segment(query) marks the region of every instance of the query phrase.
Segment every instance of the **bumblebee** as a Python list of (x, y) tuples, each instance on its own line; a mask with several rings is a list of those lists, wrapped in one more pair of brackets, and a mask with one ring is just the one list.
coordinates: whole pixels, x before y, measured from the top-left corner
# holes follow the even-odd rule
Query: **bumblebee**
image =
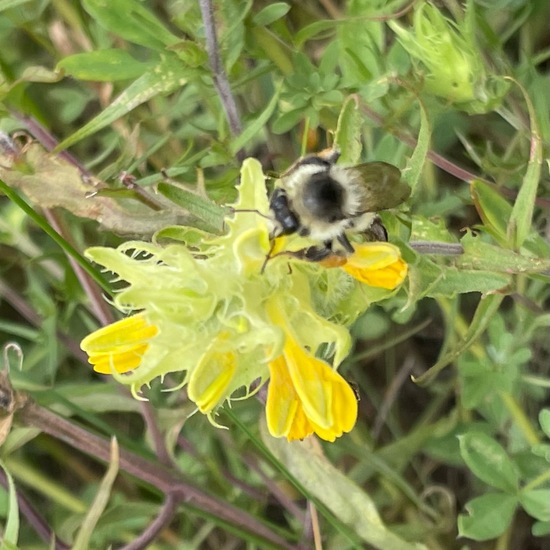
[[(335, 149), (329, 149), (318, 153), (305, 156), (296, 161), (281, 177), (270, 198), (269, 204), (275, 225), (272, 235), (273, 239), (282, 235), (298, 234), (323, 244), (310, 247), (292, 255), (311, 261), (320, 261), (335, 253), (353, 254), (354, 250), (345, 232), (368, 233), (376, 240), (387, 240), (387, 233), (375, 212), (398, 206), (410, 196), (410, 188), (401, 179), (400, 170), (393, 165), (383, 162), (371, 162), (349, 167), (335, 165), (341, 153)], [(341, 247), (341, 251), (336, 251), (336, 242)]]

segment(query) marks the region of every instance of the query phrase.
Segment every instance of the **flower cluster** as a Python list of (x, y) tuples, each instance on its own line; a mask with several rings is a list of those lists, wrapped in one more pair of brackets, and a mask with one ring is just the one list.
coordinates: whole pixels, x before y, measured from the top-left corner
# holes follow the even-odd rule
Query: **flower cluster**
[[(389, 243), (369, 243), (356, 245), (356, 252), (339, 267), (332, 268), (282, 255), (273, 258), (261, 272), (270, 247), (270, 220), (249, 211), (268, 212), (265, 179), (258, 161), (250, 159), (243, 164), (238, 200), (226, 222), (227, 230), (223, 236), (214, 236), (190, 227), (172, 227), (159, 232), (151, 243), (140, 241), (128, 242), (116, 249), (98, 247), (87, 250), (87, 256), (129, 284), (115, 296), (115, 306), (131, 316), (93, 332), (83, 340), (82, 347), (97, 372), (113, 375), (120, 382), (131, 386), (137, 398), (142, 387), (158, 377), (163, 379), (170, 373), (180, 373), (174, 389), (187, 386), (188, 396), (213, 423), (216, 410), (238, 390), (244, 388), (247, 396), (269, 378), (266, 411), (268, 429), (273, 436), (301, 439), (313, 433), (329, 442), (351, 430), (356, 421), (357, 403), (353, 390), (336, 370), (349, 351), (351, 340), (342, 320), (351, 321), (375, 299), (380, 299), (402, 282), (407, 271), (398, 249)], [(346, 299), (357, 287), (372, 288), (374, 293), (364, 292), (362, 306), (345, 310)], [(320, 357), (322, 350), (332, 363)]]

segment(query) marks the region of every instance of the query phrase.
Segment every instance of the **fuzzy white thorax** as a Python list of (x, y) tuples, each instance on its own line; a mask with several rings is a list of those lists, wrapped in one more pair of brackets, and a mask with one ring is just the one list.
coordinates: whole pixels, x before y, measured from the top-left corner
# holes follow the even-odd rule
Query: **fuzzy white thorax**
[[(353, 168), (334, 165), (328, 166), (312, 164), (305, 164), (292, 169), (282, 177), (280, 185), (287, 193), (292, 210), (294, 211), (303, 227), (307, 229), (311, 238), (322, 242), (334, 240), (345, 231), (352, 228), (360, 232), (369, 228), (376, 215), (372, 213), (365, 213), (360, 211), (362, 187), (361, 173)], [(337, 221), (326, 221), (311, 215), (309, 209), (305, 207), (301, 198), (301, 192), (311, 177), (319, 173), (324, 173), (342, 186), (343, 192), (342, 199), (343, 203), (341, 208), (345, 218)]]

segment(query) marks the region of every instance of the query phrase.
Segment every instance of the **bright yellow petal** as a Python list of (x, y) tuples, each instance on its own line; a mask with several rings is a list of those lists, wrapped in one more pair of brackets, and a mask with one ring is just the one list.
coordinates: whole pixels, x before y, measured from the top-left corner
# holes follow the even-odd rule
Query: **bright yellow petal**
[(355, 252), (342, 267), (343, 270), (359, 281), (373, 287), (379, 287), (389, 289), (393, 289), (403, 282), (408, 270), (408, 266), (401, 258), (399, 249), (395, 246), (389, 243), (366, 243), (360, 245), (354, 244)]
[(314, 426), (307, 417), (301, 405), (297, 409), (293, 421), (287, 434), (286, 435), (288, 441), (301, 440), (313, 434), (315, 430)]
[(266, 409), (266, 418), (269, 431), (274, 437), (279, 437), (288, 436), (295, 418), (297, 410), (300, 405), (299, 400), (293, 385), (283, 356), (280, 356), (269, 363), (270, 379), (267, 396)]
[(324, 362), (307, 353), (293, 338), (287, 335), (283, 352), (292, 382), (302, 404), (305, 413), (312, 422), (324, 428), (329, 428), (333, 422), (331, 407), (332, 393), (332, 385), (326, 381), (331, 377), (326, 371), (332, 372), (331, 368)]
[(121, 320), (101, 328), (93, 332), (83, 339), (81, 343), (81, 348), (90, 355), (105, 352), (124, 347), (131, 348), (137, 344), (141, 344), (147, 342), (158, 333), (158, 328), (154, 325), (149, 323), (141, 313)]
[(82, 340), (81, 347), (89, 356), (89, 361), (94, 367), (95, 371), (104, 374), (110, 374), (114, 372), (125, 373), (136, 368), (141, 364), (142, 358), (149, 346), (149, 342), (158, 332), (158, 327), (149, 323), (142, 314), (137, 314), (106, 326), (92, 333)]
[(134, 346), (134, 347), (123, 352), (98, 354), (89, 356), (89, 363), (93, 365), (94, 371), (103, 374), (112, 374), (113, 372), (124, 373), (128, 372), (138, 367), (141, 363), (144, 354), (150, 345), (146, 344)]
[[(291, 372), (294, 367), (285, 361), (285, 357), (280, 357), (270, 363), (270, 370), (271, 376), (267, 399), (266, 412), (268, 429), (274, 437), (281, 437), (286, 436), (289, 441), (303, 439), (313, 433), (317, 434), (320, 438), (331, 442), (344, 433), (351, 431), (356, 422), (358, 406), (355, 394), (347, 382), (335, 371), (323, 362), (314, 358), (303, 352), (302, 359), (306, 361), (308, 365), (315, 364), (313, 368), (319, 376), (319, 384), (323, 386), (323, 403), (328, 399), (328, 411), (324, 419), (317, 410), (311, 415), (311, 409), (316, 404), (309, 403), (301, 398), (296, 381)], [(320, 418), (323, 424), (316, 422), (313, 418)]]

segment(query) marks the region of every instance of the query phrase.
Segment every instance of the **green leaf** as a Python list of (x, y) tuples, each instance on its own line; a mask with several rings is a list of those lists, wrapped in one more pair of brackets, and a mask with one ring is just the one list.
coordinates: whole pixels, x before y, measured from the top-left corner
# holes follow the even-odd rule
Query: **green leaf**
[(519, 479), (516, 467), (503, 448), (499, 443), (489, 436), (479, 432), (473, 431), (459, 436), (459, 440), (461, 455), (467, 465), (476, 476), (489, 485), (495, 488), (500, 489), (508, 493), (516, 493), (518, 487)]
[[(73, 258), (90, 277), (106, 292), (111, 294), (111, 290), (110, 286), (105, 280), (102, 274), (93, 267), (72, 244), (65, 240), (50, 224), (45, 217), (38, 213), (28, 204), (10, 187), (0, 180), (0, 190), (14, 203), (20, 208), (66, 253), (68, 257)], [(16, 171), (11, 171), (13, 175)]]
[(32, 1), (30, 0), (0, 0), (0, 12), (7, 10), (11, 8), (19, 6), (23, 4)]
[(124, 50), (118, 49), (107, 49), (82, 53), (69, 56), (60, 61), (57, 66), (57, 69), (62, 69), (68, 74), (80, 80), (103, 81), (113, 81), (136, 78), (144, 73), (151, 67), (152, 63), (143, 63), (133, 58), (129, 53)]
[(407, 542), (386, 528), (382, 522), (373, 501), (366, 492), (327, 460), (325, 456), (317, 451), (311, 440), (290, 442), (283, 439), (276, 439), (264, 433), (263, 442), (271, 452), (290, 474), (302, 484), (307, 493), (317, 500), (337, 518), (367, 543), (380, 550), (420, 550), (425, 548), (423, 544)]
[(72, 550), (85, 550), (90, 547), (90, 540), (100, 519), (108, 504), (111, 494), (112, 488), (119, 471), (119, 448), (116, 438), (112, 436), (110, 448), (110, 460), (108, 469), (103, 478), (93, 502), (80, 526), (78, 533), (72, 546)]
[(525, 492), (521, 491), (519, 496), (520, 504), (527, 513), (534, 518), (540, 521), (546, 522), (550, 521), (550, 489), (546, 488), (547, 489), (535, 489)]
[(135, 43), (155, 50), (164, 51), (166, 47), (177, 43), (180, 39), (168, 31), (162, 22), (140, 2), (136, 0), (83, 0), (83, 7), (99, 24), (116, 35)]
[(416, 383), (421, 385), (426, 384), (434, 378), (443, 369), (473, 345), (473, 344), (485, 330), (499, 307), (504, 297), (503, 295), (493, 294), (482, 299), (478, 305), (471, 323), (462, 341), (460, 342), (440, 358), (435, 365), (418, 378), (414, 379)]
[(317, 21), (304, 27), (297, 32), (295, 36), (295, 42), (298, 49), (303, 43), (320, 34), (322, 35), (319, 39), (323, 38), (324, 39), (334, 34), (336, 26), (339, 23), (333, 19)]
[(507, 243), (506, 228), (512, 212), (512, 207), (494, 187), (478, 180), (473, 180), (470, 185), (470, 191), (474, 205), (486, 228), (495, 238), (499, 243), (503, 245)]
[(264, 8), (253, 17), (253, 21), (256, 25), (261, 26), (266, 26), (283, 17), (290, 10), (291, 6), (284, 2), (277, 2), (269, 5)]
[(527, 169), (513, 207), (512, 212), (507, 229), (507, 235), (511, 241), (515, 249), (519, 249), (531, 231), (531, 226), (538, 185), (540, 179), (543, 156), (542, 149), (542, 142), (537, 122), (535, 110), (527, 91), (523, 87), (522, 85), (516, 82), (522, 91), (528, 108), (531, 131), (531, 139), (530, 156)]
[(281, 86), (278, 86), (269, 103), (261, 114), (254, 117), (252, 122), (245, 128), (239, 136), (232, 140), (230, 147), (230, 153), (233, 156), (240, 150), (261, 131), (265, 128), (267, 122), (275, 110), (277, 106), (281, 90)]
[(182, 87), (186, 84), (186, 79), (183, 75), (186, 69), (182, 62), (175, 55), (171, 54), (165, 56), (160, 63), (137, 79), (106, 108), (98, 115), (69, 137), (64, 140), (54, 148), (56, 152), (69, 147), (104, 128), (134, 109), (139, 105), (160, 94), (168, 93)]
[(538, 537), (542, 537), (550, 535), (550, 522), (537, 522), (533, 525), (532, 529), (532, 533), (533, 535)]
[(419, 181), (429, 148), (431, 137), (431, 126), (427, 111), (422, 101), (418, 99), (420, 107), (420, 127), (416, 146), (411, 156), (403, 173), (403, 179), (411, 188), (411, 193), (414, 197), (415, 190)]
[(539, 422), (542, 429), (545, 434), (549, 439), (550, 437), (550, 409), (544, 409), (540, 411), (539, 416)]
[(511, 275), (497, 273), (490, 271), (460, 269), (453, 267), (443, 269), (440, 273), (441, 276), (430, 286), (425, 295), (433, 297), (453, 297), (459, 294), (475, 292), (487, 293), (502, 289), (509, 285), (512, 280)]
[(334, 144), (342, 153), (340, 160), (343, 164), (359, 164), (362, 146), (361, 139), (362, 118), (359, 113), (357, 99), (353, 96), (346, 99), (339, 115)]
[(12, 476), (2, 461), (0, 461), (0, 466), (4, 471), (8, 485), (8, 498), (9, 502), (8, 509), (7, 518), (3, 528), (2, 549), (4, 543), (13, 545), (16, 549), (18, 540), (20, 524), (19, 517), (19, 512), (16, 489)]
[(514, 383), (518, 383), (518, 369), (516, 365), (510, 365), (510, 367), (504, 370), (498, 370), (485, 358), (480, 358), (476, 360), (462, 358), (459, 362), (459, 371), (462, 390), (461, 395), (462, 404), (467, 409), (473, 409), (494, 399), (499, 391), (505, 391), (509, 392), (513, 389)]
[(283, 114), (274, 121), (272, 125), (272, 131), (276, 134), (281, 134), (286, 132), (295, 126), (303, 119), (304, 113), (304, 109), (296, 109)]
[(217, 204), (194, 193), (167, 183), (158, 183), (158, 190), (161, 194), (173, 202), (205, 222), (212, 228), (217, 231), (221, 231), (223, 227), (223, 221), (225, 210)]
[(550, 260), (536, 257), (519, 254), (511, 250), (495, 246), (483, 241), (481, 237), (474, 236), (471, 232), (467, 232), (461, 241), (464, 249), (464, 254), (458, 257), (455, 261), (456, 266), (460, 268), (469, 269), (484, 270), (488, 271), (492, 270), (503, 273), (539, 273), (550, 269)]
[(474, 499), (468, 502), (465, 507), (469, 515), (460, 514), (458, 518), (458, 526), (459, 536), (465, 537), (479, 541), (492, 539), (497, 537), (504, 533), (511, 523), (517, 504), (517, 499), (513, 496), (501, 493), (490, 493)]

